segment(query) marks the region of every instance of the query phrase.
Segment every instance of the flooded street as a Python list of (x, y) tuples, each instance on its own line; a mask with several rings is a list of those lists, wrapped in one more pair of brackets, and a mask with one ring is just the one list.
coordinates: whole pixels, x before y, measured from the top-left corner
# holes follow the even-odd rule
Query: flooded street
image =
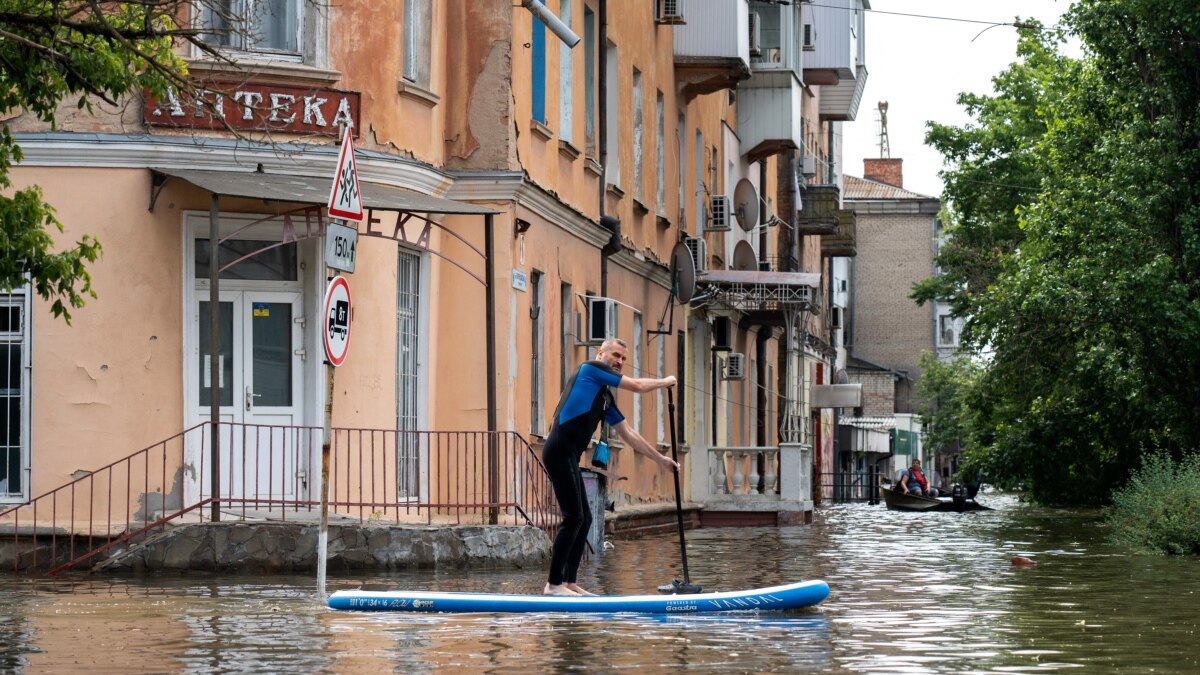
[[(1011, 497), (983, 495), (996, 511), (965, 514), (887, 512), (882, 506), (850, 505), (821, 508), (812, 527), (705, 530), (687, 533), (691, 579), (708, 591), (743, 589), (817, 577), (829, 581), (831, 597), (813, 612), (695, 616), (451, 615), (358, 614), (327, 611), (315, 595), (316, 579), (301, 577), (84, 578), (42, 581), (0, 576), (0, 672), (382, 672), (535, 672), (568, 670), (662, 672), (686, 669), (704, 672), (1195, 672), (1200, 669), (1200, 559), (1130, 556), (1104, 542), (1104, 529), (1095, 513), (1048, 510), (1019, 504)], [(680, 575), (678, 538), (671, 535), (615, 543), (615, 548), (586, 563), (580, 583), (606, 593), (643, 593)], [(543, 569), (499, 572), (422, 572), (366, 578), (330, 578), (328, 590), (409, 588), (536, 593), (544, 581)], [(1013, 567), (1013, 555), (1033, 557), (1035, 567)]]

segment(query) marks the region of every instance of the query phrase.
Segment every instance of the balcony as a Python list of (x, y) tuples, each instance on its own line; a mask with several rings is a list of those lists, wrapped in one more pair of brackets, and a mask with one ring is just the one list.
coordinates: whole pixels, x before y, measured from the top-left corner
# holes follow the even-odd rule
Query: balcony
[(838, 218), (838, 229), (836, 233), (822, 236), (821, 247), (823, 257), (853, 257), (857, 256), (856, 245), (856, 212), (849, 210), (839, 210), (837, 214)]
[(806, 85), (819, 86), (819, 113), (821, 121), (853, 121), (856, 117), (868, 75), (865, 63), (864, 34), (865, 29), (864, 10), (871, 8), (868, 0), (830, 0), (818, 5), (805, 5), (803, 11), (803, 43), (806, 54), (804, 62), (803, 77)]
[(849, 78), (844, 78), (834, 85), (824, 85), (819, 88), (819, 115), (821, 121), (854, 121), (864, 92), (867, 79), (867, 68), (860, 64), (856, 69), (856, 76)]
[(691, 457), (694, 462), (690, 472), (691, 499), (703, 503), (706, 518), (728, 522), (787, 525), (805, 522), (813, 508), (811, 479), (812, 451), (808, 445), (786, 443), (779, 446), (747, 447), (693, 447)]
[(801, 208), (797, 210), (796, 226), (798, 235), (829, 235), (836, 234), (839, 229), (840, 188), (836, 185), (809, 185), (803, 190)]
[(750, 33), (748, 0), (691, 0), (686, 6), (686, 23), (673, 25), (674, 61), (677, 82), (681, 84), (685, 99), (689, 101), (696, 96), (737, 87), (738, 83), (750, 76)]
[(802, 55), (800, 39), (800, 14), (794, 3), (786, 4), (770, 1), (750, 0), (749, 39), (750, 67), (753, 72), (780, 71), (792, 72), (799, 80), (801, 74)]
[(755, 71), (749, 79), (738, 88), (738, 134), (741, 140), (742, 151), (750, 163), (777, 153), (802, 147), (802, 95), (803, 86), (795, 74), (789, 70)]

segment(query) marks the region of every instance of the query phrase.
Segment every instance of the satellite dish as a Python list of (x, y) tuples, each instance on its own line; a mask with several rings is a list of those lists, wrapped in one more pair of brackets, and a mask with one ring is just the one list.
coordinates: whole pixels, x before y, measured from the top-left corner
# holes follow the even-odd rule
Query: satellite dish
[(683, 242), (679, 242), (674, 246), (671, 256), (671, 266), (672, 292), (681, 304), (687, 304), (694, 297), (696, 286), (696, 271), (691, 249)]
[(745, 231), (752, 231), (758, 223), (759, 211), (759, 198), (755, 187), (748, 179), (742, 178), (737, 183), (734, 193), (734, 205), (735, 217), (740, 227)]
[(737, 242), (734, 249), (732, 259), (732, 269), (736, 270), (753, 271), (758, 270), (758, 260), (753, 248), (747, 241), (743, 240)]

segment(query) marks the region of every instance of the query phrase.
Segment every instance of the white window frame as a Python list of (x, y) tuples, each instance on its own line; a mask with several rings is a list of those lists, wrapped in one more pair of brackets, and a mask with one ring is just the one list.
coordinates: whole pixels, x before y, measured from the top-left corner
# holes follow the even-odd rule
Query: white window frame
[[(632, 376), (637, 379), (642, 377), (643, 345), (643, 321), (641, 313), (634, 311), (633, 316), (633, 339), (631, 361), (632, 359)], [(633, 428), (641, 434), (642, 416), (642, 407), (640, 397), (635, 397), (633, 404)]]
[[(295, 49), (257, 45), (250, 42), (253, 38), (247, 30), (232, 31), (227, 37), (228, 43), (212, 43), (213, 47), (230, 54), (235, 60), (269, 60), (317, 65), (318, 55), (314, 53), (313, 45), (323, 44), (323, 39), (316, 37), (316, 31), (320, 31), (323, 37), (325, 22), (320, 16), (324, 13), (307, 0), (284, 0), (293, 4), (291, 8), (299, 14), (295, 19), (295, 34), (291, 37), (295, 42)], [(225, 0), (230, 6), (230, 14), (244, 17), (252, 13), (255, 7), (267, 4), (272, 0)], [(198, 6), (198, 20), (201, 27), (205, 26), (211, 13), (205, 9), (218, 4), (223, 4), (221, 0), (211, 0)]]
[[(656, 433), (657, 443), (661, 445), (666, 443), (666, 422), (664, 392), (661, 388), (656, 391)], [(660, 379), (665, 378), (666, 346), (666, 340), (664, 336), (660, 335), (657, 341), (657, 352), (656, 377)]]
[(622, 144), (619, 133), (620, 94), (619, 71), (619, 57), (617, 45), (608, 41), (605, 52), (606, 84), (607, 99), (605, 151), (606, 151), (605, 181), (609, 184), (616, 186), (621, 186), (621, 173), (620, 150)]
[(643, 90), (643, 74), (636, 66), (632, 71), (632, 94), (631, 98), (633, 130), (632, 145), (632, 183), (633, 195), (635, 199), (644, 204), (643, 168), (644, 162), (644, 138), (645, 134)]
[[(7, 483), (4, 490), (0, 490), (0, 504), (18, 504), (28, 502), (31, 496), (30, 485), (32, 476), (31, 465), (30, 427), (31, 421), (31, 345), (30, 294), (28, 285), (0, 295), (0, 305), (7, 307), (15, 306), (20, 308), (20, 330), (0, 334), (0, 339), (9, 344), (21, 343), (21, 353), (19, 393), (21, 401), (19, 420), (21, 427), (17, 450), (20, 455), (21, 488), (18, 492), (9, 493)], [(0, 461), (8, 462), (8, 453), (13, 449), (6, 449), (6, 453), (0, 454)], [(7, 429), (3, 437), (8, 438)]]
[(431, 0), (404, 0), (403, 31), (403, 52), (402, 79), (426, 90), (430, 89), (432, 65), (432, 7)]
[(531, 387), (530, 396), (531, 406), (530, 435), (535, 436), (545, 436), (545, 359), (546, 355), (545, 344), (545, 294), (546, 276), (541, 270), (533, 270), (530, 275), (530, 286), (531, 352)]
[[(558, 132), (560, 140), (571, 143), (573, 139), (573, 87), (572, 48), (561, 42), (559, 61), (559, 88), (560, 92), (559, 111), (559, 127)], [(560, 20), (569, 27), (573, 25), (573, 0), (561, 0), (560, 7)]]
[(665, 100), (662, 91), (658, 91), (656, 95), (656, 215), (666, 218), (665, 193)]

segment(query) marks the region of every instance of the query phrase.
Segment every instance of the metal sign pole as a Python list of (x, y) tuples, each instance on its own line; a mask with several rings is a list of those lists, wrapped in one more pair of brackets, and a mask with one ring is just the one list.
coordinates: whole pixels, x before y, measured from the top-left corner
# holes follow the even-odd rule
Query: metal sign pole
[[(321, 459), (321, 515), (318, 539), (317, 562), (317, 579), (318, 595), (323, 599), (326, 594), (327, 553), (328, 549), (328, 488), (330, 469), (331, 445), (332, 434), (331, 430), (335, 367), (327, 357), (325, 361), (326, 381)], [(318, 323), (323, 327), (327, 318)], [(327, 268), (327, 277), (331, 278), (330, 272)]]
[[(363, 217), (363, 205), (358, 180), (350, 126), (342, 125), (342, 142), (327, 208), (330, 215), (342, 218), (344, 222), (332, 223), (327, 234), (325, 263), (328, 288), (317, 326), (323, 333), (322, 341), (325, 347), (326, 381), (321, 464), (321, 513), (317, 553), (317, 584), (319, 598), (325, 600), (328, 548), (329, 479), (331, 459), (332, 421), (335, 369), (344, 361), (349, 339), (351, 311), (348, 287), (342, 277), (336, 277), (335, 268), (353, 273), (356, 247), (357, 232), (346, 226), (344, 219), (361, 221)], [(336, 279), (346, 300), (337, 302), (336, 315), (331, 321), (329, 304), (334, 296)], [(336, 356), (329, 341), (340, 327), (343, 342)]]

